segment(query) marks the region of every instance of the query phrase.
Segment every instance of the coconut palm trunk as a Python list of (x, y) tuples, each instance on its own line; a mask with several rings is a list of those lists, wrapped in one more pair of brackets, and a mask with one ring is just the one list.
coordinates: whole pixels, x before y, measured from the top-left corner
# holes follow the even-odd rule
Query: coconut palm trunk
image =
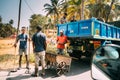
[(82, 0), (81, 9), (81, 20), (84, 20), (84, 0)]
[(106, 17), (105, 23), (106, 22), (108, 22), (108, 20), (112, 7), (115, 1), (116, 0), (112, 0), (110, 7), (110, 9), (107, 16)]
[(54, 30), (55, 28), (56, 22), (55, 13), (54, 16)]

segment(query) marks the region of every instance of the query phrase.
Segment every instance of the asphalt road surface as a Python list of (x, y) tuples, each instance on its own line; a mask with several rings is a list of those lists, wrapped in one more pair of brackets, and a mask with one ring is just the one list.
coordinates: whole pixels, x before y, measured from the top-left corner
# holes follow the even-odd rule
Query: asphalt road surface
[[(20, 69), (22, 70), (17, 70), (17, 72), (2, 71), (0, 71), (0, 80), (92, 80), (90, 73), (90, 59), (84, 59), (82, 60), (72, 60), (70, 71), (70, 72), (64, 75), (59, 76), (61, 77), (56, 77), (56, 73), (54, 69), (50, 70), (51, 69), (46, 69), (46, 75), (44, 77), (38, 76), (40, 77), (30, 77), (32, 76), (30, 75), (34, 72), (34, 66), (30, 66), (31, 70), (30, 68), (30, 71), (31, 74), (29, 74), (25, 74), (26, 69), (24, 68)], [(41, 71), (41, 67), (39, 67), (40, 72), (39, 70), (40, 73)]]

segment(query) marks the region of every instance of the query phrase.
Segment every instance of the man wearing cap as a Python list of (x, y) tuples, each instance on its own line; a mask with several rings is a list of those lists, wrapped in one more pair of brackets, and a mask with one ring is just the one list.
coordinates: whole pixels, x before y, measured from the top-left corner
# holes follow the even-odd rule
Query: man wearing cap
[(24, 27), (22, 27), (21, 32), (22, 33), (18, 35), (15, 43), (14, 46), (15, 48), (17, 45), (18, 41), (20, 41), (19, 48), (19, 65), (18, 70), (21, 69), (21, 63), (23, 52), (25, 54), (26, 62), (26, 68), (29, 69), (29, 63), (28, 58), (27, 47), (28, 35), (26, 33), (26, 28)]
[(65, 45), (67, 42), (67, 36), (64, 35), (64, 31), (62, 30), (60, 30), (60, 36), (57, 36), (57, 53), (63, 55), (64, 53)]
[(47, 44), (46, 43), (46, 38), (45, 34), (41, 32), (42, 28), (39, 26), (36, 27), (37, 32), (33, 35), (32, 39), (33, 43), (33, 47), (35, 58), (35, 73), (31, 75), (33, 76), (36, 77), (38, 77), (39, 73), (38, 72), (39, 61), (41, 61), (42, 69), (41, 77), (42, 76), (46, 75), (45, 74), (45, 52)]

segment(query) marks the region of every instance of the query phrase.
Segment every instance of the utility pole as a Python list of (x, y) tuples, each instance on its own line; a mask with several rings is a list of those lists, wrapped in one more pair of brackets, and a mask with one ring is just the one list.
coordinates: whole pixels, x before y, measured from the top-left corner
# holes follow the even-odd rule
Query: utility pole
[[(22, 0), (20, 0), (19, 5), (19, 9), (18, 20), (17, 33), (16, 37), (17, 35), (18, 36), (19, 29), (20, 21), (21, 9), (21, 4)], [(8, 73), (8, 77), (9, 76), (11, 72), (17, 72), (17, 69), (15, 67), (16, 62), (15, 64), (16, 58), (16, 48), (15, 46), (14, 58), (14, 65), (13, 70), (12, 70)], [(17, 36), (16, 38), (17, 41)]]
[(21, 6), (22, 0), (20, 0), (19, 4), (19, 8), (18, 19), (17, 32), (17, 36), (19, 31), (20, 22), (21, 10)]

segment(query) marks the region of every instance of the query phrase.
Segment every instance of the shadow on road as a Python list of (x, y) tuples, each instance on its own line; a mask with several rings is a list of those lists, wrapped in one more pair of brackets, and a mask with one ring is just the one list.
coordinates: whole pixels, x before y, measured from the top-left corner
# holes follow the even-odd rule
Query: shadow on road
[[(72, 60), (70, 71), (71, 72), (66, 73), (65, 76), (69, 77), (70, 76), (79, 75), (85, 72), (90, 70), (90, 65), (91, 61), (90, 63), (91, 59), (89, 58), (84, 58), (86, 59), (76, 60)], [(52, 69), (53, 70), (47, 69), (46, 71), (46, 75), (48, 75), (43, 78), (47, 78), (50, 77), (55, 78), (56, 74), (56, 71)]]
[(88, 58), (84, 58), (86, 59), (77, 60), (73, 60), (71, 66), (70, 72), (65, 75), (67, 76), (72, 76), (81, 74), (89, 70), (90, 70), (90, 59)]
[[(71, 76), (79, 75), (85, 72), (90, 70), (90, 59), (85, 58), (87, 59), (76, 60), (72, 60), (70, 71), (71, 72), (69, 72), (64, 75), (68, 77)], [(55, 69), (46, 69), (46, 75), (43, 77), (40, 76), (40, 78), (46, 79), (49, 78), (56, 78), (55, 75), (56, 77), (56, 73)], [(33, 77), (31, 77), (30, 73), (29, 75), (27, 74), (28, 75), (20, 74), (18, 75), (13, 77), (9, 77), (5, 80), (14, 80), (18, 79), (16, 80), (26, 79), (33, 78), (35, 80), (35, 78)], [(40, 72), (41, 72), (41, 71), (40, 70)], [(32, 73), (33, 73), (33, 72), (32, 71)], [(37, 76), (37, 78), (38, 78), (38, 77)]]
[(28, 75), (19, 75), (14, 77), (9, 77), (5, 80), (19, 80), (24, 79), (28, 79), (32, 76)]

